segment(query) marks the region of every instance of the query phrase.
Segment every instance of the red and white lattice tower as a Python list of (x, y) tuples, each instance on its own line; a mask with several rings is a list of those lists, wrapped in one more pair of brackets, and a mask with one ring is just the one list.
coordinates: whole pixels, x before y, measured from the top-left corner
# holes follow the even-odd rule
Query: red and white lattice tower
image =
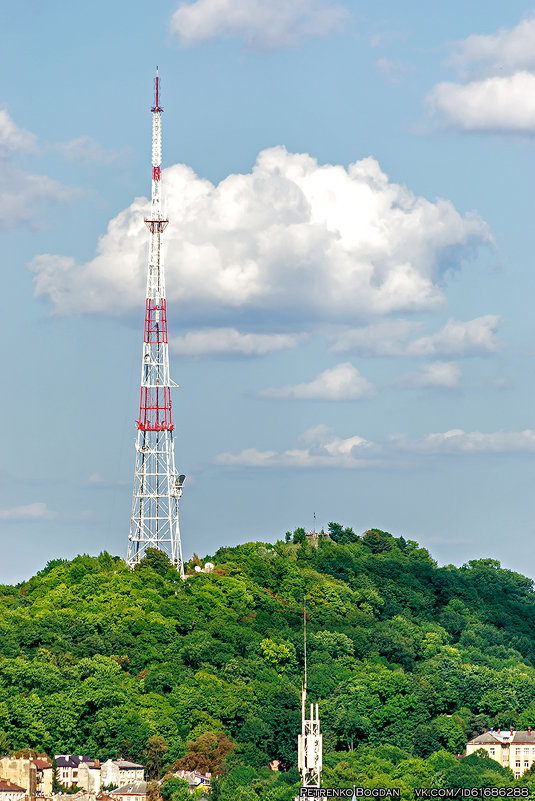
[(167, 318), (164, 272), (161, 248), (161, 237), (168, 223), (161, 209), (161, 114), (158, 69), (155, 80), (155, 103), (152, 109), (152, 198), (150, 217), (145, 219), (150, 235), (143, 351), (142, 358), (140, 411), (137, 423), (136, 458), (131, 522), (126, 563), (132, 568), (144, 557), (147, 548), (155, 548), (165, 552), (182, 577), (184, 573), (179, 524), (179, 502), (185, 477), (176, 473), (175, 466), (172, 417), (171, 412), (171, 387), (177, 386), (170, 378), (169, 369)]

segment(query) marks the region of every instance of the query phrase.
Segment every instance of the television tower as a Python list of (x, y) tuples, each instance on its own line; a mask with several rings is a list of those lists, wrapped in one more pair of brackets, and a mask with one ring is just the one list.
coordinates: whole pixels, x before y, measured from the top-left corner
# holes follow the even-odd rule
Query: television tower
[(179, 504), (185, 476), (176, 474), (171, 409), (171, 387), (178, 386), (170, 379), (169, 367), (166, 296), (161, 246), (161, 237), (168, 223), (161, 209), (161, 155), (162, 151), (160, 89), (157, 67), (155, 82), (155, 102), (152, 110), (152, 197), (150, 218), (144, 218), (150, 235), (141, 377), (140, 409), (137, 424), (136, 459), (131, 521), (127, 557), (128, 566), (133, 567), (144, 557), (148, 547), (165, 551), (182, 578), (184, 574), (179, 524)]
[[(303, 612), (304, 616), (303, 622), (304, 630), (304, 683), (302, 689), (302, 726), (301, 733), (298, 737), (298, 767), (301, 774), (301, 785), (303, 789), (313, 789), (317, 791), (321, 786), (322, 754), (322, 735), (320, 731), (318, 704), (310, 704), (310, 717), (307, 718), (307, 651), (306, 628), (306, 606), (304, 602)], [(315, 793), (308, 796), (302, 794), (299, 798), (318, 798)]]

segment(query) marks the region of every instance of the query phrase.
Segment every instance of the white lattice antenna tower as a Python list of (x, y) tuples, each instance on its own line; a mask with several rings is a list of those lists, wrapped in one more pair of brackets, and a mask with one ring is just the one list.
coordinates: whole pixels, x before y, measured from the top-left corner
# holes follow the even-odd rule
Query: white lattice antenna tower
[[(322, 738), (320, 727), (318, 704), (310, 704), (310, 715), (307, 719), (307, 649), (306, 626), (306, 600), (304, 600), (303, 615), (304, 643), (304, 681), (302, 689), (302, 726), (301, 733), (298, 737), (298, 767), (301, 774), (301, 784), (303, 788), (320, 788), (321, 784), (322, 756)], [(305, 795), (300, 798), (309, 798)]]
[(161, 173), (162, 149), (160, 91), (160, 81), (157, 68), (155, 82), (155, 103), (152, 110), (152, 197), (150, 218), (144, 218), (150, 234), (141, 379), (140, 411), (137, 423), (136, 460), (131, 521), (126, 564), (133, 568), (145, 555), (147, 548), (155, 548), (165, 552), (183, 578), (184, 574), (179, 523), (179, 503), (185, 476), (176, 474), (171, 407), (171, 388), (177, 386), (170, 378), (164, 269), (161, 248), (161, 237), (168, 223), (161, 206)]

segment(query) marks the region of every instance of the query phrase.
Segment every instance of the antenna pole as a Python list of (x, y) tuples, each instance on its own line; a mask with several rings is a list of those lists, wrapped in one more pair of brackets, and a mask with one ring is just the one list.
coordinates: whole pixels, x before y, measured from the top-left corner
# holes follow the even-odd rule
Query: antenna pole
[[(303, 606), (304, 667), (304, 682), (302, 688), (302, 724), (301, 733), (298, 737), (298, 767), (301, 774), (302, 789), (313, 788), (317, 789), (321, 787), (322, 753), (322, 737), (319, 717), (318, 704), (310, 704), (310, 716), (307, 720), (307, 632), (306, 599), (305, 595)], [(310, 796), (301, 794), (300, 799), (317, 798), (316, 794), (311, 792)]]
[(307, 640), (306, 617), (306, 596), (304, 597), (303, 614), (303, 618), (304, 640), (304, 689), (307, 690)]

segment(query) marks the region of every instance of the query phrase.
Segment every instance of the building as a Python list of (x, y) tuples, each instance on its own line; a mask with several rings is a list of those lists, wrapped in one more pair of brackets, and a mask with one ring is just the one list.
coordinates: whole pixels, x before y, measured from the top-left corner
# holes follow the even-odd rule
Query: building
[(306, 533), (306, 541), (311, 543), (315, 547), (317, 548), (320, 540), (329, 540), (331, 539), (327, 533), (322, 530), (319, 532), (314, 531)]
[(33, 759), (32, 761), (36, 769), (36, 791), (38, 795), (43, 795), (47, 796), (52, 794), (53, 786), (53, 767), (51, 762), (46, 759)]
[(188, 782), (189, 788), (191, 792), (200, 787), (206, 788), (208, 792), (211, 790), (211, 773), (209, 772), (205, 774), (197, 770), (187, 771), (182, 769), (174, 774), (176, 777)]
[(93, 761), (83, 762), (79, 763), (78, 772), (77, 786), (88, 793), (93, 794), (99, 793), (102, 785), (101, 780), (101, 764), (98, 759)]
[(131, 782), (114, 790), (109, 793), (110, 797), (116, 801), (146, 801), (146, 794), (147, 782), (143, 780), (144, 781), (137, 781)]
[(91, 762), (88, 756), (65, 754), (63, 755), (55, 755), (57, 770), (57, 779), (65, 788), (70, 788), (78, 784), (79, 775), (78, 775), (80, 763), (87, 763)]
[(481, 749), (485, 751), (489, 756), (503, 766), (512, 769), (515, 778), (522, 776), (524, 772), (530, 768), (535, 761), (535, 731), (529, 726), (527, 730), (514, 730), (511, 726), (509, 730), (491, 730), (475, 737), (468, 742), (466, 748), (466, 754), (469, 755)]
[(101, 782), (99, 787), (119, 787), (134, 782), (143, 782), (145, 778), (144, 769), (142, 765), (125, 760), (113, 760), (109, 759), (102, 763), (100, 767)]
[(0, 780), (0, 801), (24, 801), (28, 796), (26, 790), (24, 788), (5, 780)]
[(0, 759), (0, 779), (12, 785), (22, 787), (26, 795), (34, 797), (37, 789), (37, 769), (34, 763), (35, 761), (28, 758), (6, 756)]

